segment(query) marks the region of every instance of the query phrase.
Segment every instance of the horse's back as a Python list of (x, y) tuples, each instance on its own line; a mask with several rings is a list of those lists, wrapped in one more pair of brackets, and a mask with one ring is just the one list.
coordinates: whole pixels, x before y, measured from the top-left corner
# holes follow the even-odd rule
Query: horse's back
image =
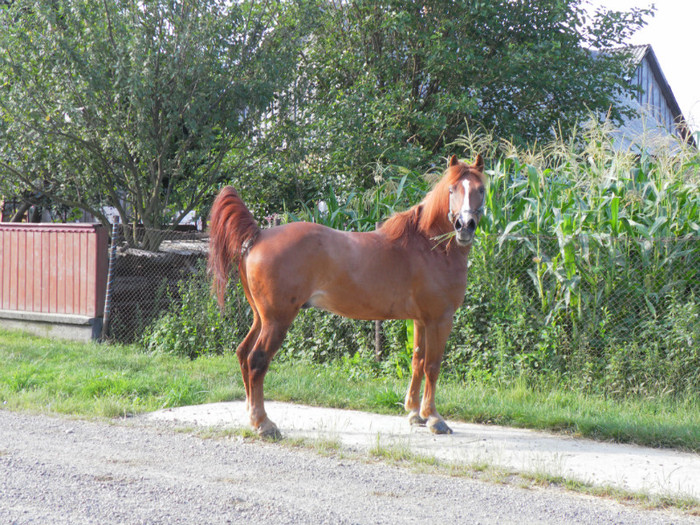
[(296, 222), (263, 231), (247, 256), (247, 267), (266, 274), (267, 279), (293, 280), (295, 275), (304, 276), (312, 274), (315, 285), (339, 279), (347, 279), (353, 276), (359, 277), (369, 273), (375, 275), (384, 273), (396, 275), (396, 264), (406, 261), (401, 247), (389, 245), (375, 232), (360, 233), (339, 231), (314, 223)]

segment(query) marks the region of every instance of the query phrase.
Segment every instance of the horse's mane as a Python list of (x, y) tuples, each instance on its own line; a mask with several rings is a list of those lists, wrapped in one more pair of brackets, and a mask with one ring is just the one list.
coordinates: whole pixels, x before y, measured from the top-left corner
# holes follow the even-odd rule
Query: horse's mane
[(444, 175), (434, 186), (421, 202), (405, 211), (396, 213), (384, 222), (380, 229), (389, 240), (401, 243), (405, 245), (412, 239), (420, 236), (435, 246), (440, 246), (447, 251), (448, 242), (440, 242), (433, 239), (451, 231), (452, 227), (448, 219), (449, 207), (449, 187), (455, 185), (463, 178), (472, 175), (481, 178), (481, 174), (474, 167), (461, 162), (456, 162), (448, 167)]

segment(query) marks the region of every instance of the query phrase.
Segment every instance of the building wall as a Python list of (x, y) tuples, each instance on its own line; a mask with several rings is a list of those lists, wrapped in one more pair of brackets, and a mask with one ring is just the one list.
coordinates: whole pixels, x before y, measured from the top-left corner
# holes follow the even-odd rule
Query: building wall
[(637, 102), (647, 117), (647, 123), (657, 127), (661, 126), (670, 134), (680, 137), (679, 129), (676, 124), (672, 110), (664, 96), (660, 86), (651, 68), (648, 58), (645, 57), (642, 61), (637, 69), (635, 77), (638, 88), (637, 93)]

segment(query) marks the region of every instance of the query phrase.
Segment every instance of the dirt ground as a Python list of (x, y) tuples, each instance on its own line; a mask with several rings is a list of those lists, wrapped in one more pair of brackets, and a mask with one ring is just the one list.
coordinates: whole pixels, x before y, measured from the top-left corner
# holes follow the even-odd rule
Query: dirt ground
[[(226, 426), (239, 426), (244, 413), (242, 404), (226, 404), (179, 409), (146, 417), (88, 421), (63, 416), (27, 414), (0, 410), (0, 523), (17, 524), (221, 524), (228, 523), (285, 524), (421, 524), (437, 522), (494, 525), (548, 524), (617, 525), (698, 525), (700, 518), (675, 509), (651, 510), (605, 498), (589, 496), (558, 488), (491, 480), (402, 467), (364, 456), (359, 449), (384, 444), (427, 448), (464, 460), (474, 451), (501, 446), (500, 459), (517, 455), (517, 447), (527, 451), (534, 447), (528, 440), (511, 441), (500, 433), (508, 430), (488, 428), (483, 436), (470, 427), (454, 424), (455, 435), (434, 437), (422, 430), (405, 434), (402, 419), (274, 404), (268, 408), (289, 436), (306, 434), (341, 441), (344, 447), (358, 449), (353, 455), (334, 449), (327, 455), (312, 449), (244, 438), (236, 433), (193, 431), (194, 421), (209, 426), (212, 421), (224, 421)], [(563, 458), (555, 468), (566, 468), (570, 452), (560, 452)], [(386, 427), (396, 421), (397, 428)]]

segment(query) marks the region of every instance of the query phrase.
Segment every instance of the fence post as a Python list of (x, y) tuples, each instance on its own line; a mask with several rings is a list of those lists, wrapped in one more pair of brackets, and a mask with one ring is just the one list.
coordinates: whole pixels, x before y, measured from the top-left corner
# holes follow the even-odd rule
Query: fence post
[(114, 268), (116, 260), (116, 253), (119, 230), (119, 217), (115, 215), (112, 227), (112, 232), (108, 270), (105, 298), (105, 300), (102, 329), (100, 340), (105, 341), (108, 335), (111, 307), (111, 299), (113, 288), (113, 284)]
[(375, 359), (378, 363), (382, 358), (383, 348), (383, 336), (382, 321), (377, 320), (375, 323)]

